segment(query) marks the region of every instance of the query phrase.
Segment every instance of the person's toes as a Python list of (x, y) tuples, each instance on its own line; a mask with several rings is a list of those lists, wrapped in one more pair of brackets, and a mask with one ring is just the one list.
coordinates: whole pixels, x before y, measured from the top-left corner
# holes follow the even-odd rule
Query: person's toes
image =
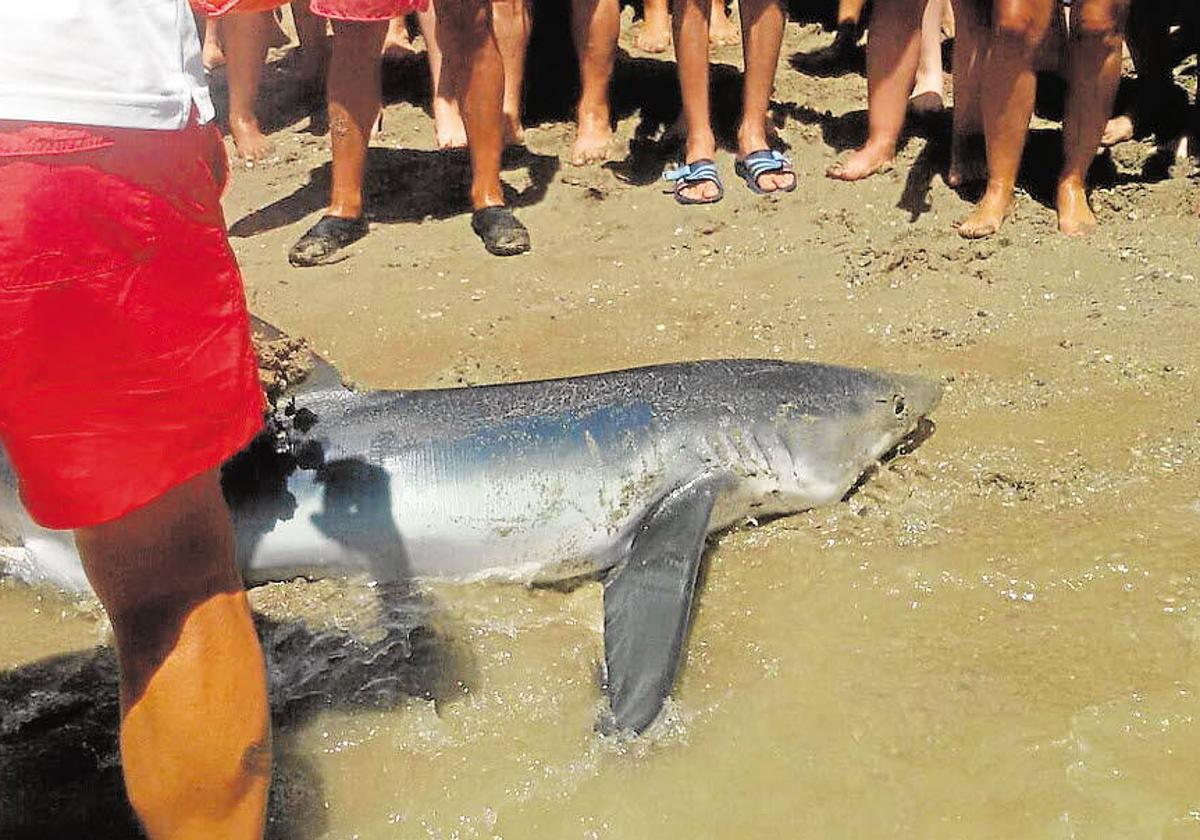
[(1109, 147), (1134, 139), (1135, 128), (1131, 118), (1125, 115), (1121, 115), (1111, 119), (1107, 122), (1100, 141), (1101, 145), (1105, 147)]
[(643, 25), (642, 29), (635, 37), (634, 41), (637, 48), (645, 52), (657, 54), (663, 52), (669, 47), (671, 38), (669, 29), (662, 27), (650, 27)]

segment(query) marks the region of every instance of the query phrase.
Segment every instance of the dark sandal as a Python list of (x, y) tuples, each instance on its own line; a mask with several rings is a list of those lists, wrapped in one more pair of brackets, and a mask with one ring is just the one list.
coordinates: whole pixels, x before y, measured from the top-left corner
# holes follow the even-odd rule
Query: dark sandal
[(512, 210), (506, 206), (492, 206), (473, 211), (471, 219), (471, 228), (481, 239), (488, 253), (499, 256), (511, 256), (528, 252), (531, 247), (529, 232), (515, 216)]
[(364, 237), (368, 233), (369, 227), (365, 218), (361, 217), (354, 219), (330, 216), (324, 216), (297, 241), (288, 254), (288, 261), (295, 267), (309, 267), (337, 261), (335, 257), (341, 249)]
[[(744, 158), (735, 162), (735, 173), (744, 180), (750, 190), (758, 195), (766, 195), (778, 193), (790, 193), (797, 188), (797, 178), (791, 163), (786, 156), (776, 150), (765, 149), (750, 153)], [(763, 190), (758, 183), (760, 177), (767, 174), (792, 175), (791, 185), (773, 190)]]
[[(684, 206), (714, 204), (724, 198), (724, 188), (714, 161), (710, 159), (699, 159), (663, 173), (663, 179), (673, 184), (672, 192), (677, 203)], [(714, 184), (718, 192), (710, 198), (692, 198), (683, 193), (684, 189), (706, 182)]]

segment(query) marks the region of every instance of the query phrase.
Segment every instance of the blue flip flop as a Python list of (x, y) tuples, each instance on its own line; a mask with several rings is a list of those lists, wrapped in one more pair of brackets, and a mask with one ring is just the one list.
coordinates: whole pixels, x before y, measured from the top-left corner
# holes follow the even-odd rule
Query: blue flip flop
[[(735, 161), (735, 173), (744, 180), (750, 190), (756, 194), (761, 195), (793, 192), (798, 184), (795, 172), (789, 159), (777, 150), (765, 149), (749, 153), (745, 158)], [(790, 186), (774, 190), (764, 190), (759, 187), (758, 180), (762, 175), (772, 173), (791, 174), (793, 178)]]
[[(663, 179), (674, 184), (673, 192), (676, 202), (682, 205), (693, 205), (714, 204), (724, 197), (724, 189), (715, 162), (710, 159), (699, 159), (663, 173)], [(711, 182), (717, 187), (718, 193), (710, 198), (692, 198), (681, 193), (684, 188), (704, 182)]]

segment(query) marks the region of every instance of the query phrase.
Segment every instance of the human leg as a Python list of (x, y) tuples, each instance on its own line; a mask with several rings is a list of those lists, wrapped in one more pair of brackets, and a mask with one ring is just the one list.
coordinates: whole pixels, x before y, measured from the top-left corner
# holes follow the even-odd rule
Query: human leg
[(944, 106), (944, 76), (942, 60), (942, 26), (949, 0), (928, 0), (921, 22), (919, 57), (909, 107), (912, 112), (918, 114), (927, 114), (941, 112)]
[(472, 176), (469, 198), (473, 209), (472, 228), (483, 241), (487, 250), (494, 255), (514, 255), (526, 252), (531, 247), (528, 232), (507, 207), (499, 175), (504, 144), (504, 118), (503, 113), (504, 75), (502, 59), (492, 25), (492, 0), (443, 0), (438, 5), (439, 25), (455, 26), (466, 56), (464, 85), (461, 106), (471, 162)]
[[(708, 31), (712, 0), (673, 0), (673, 34), (681, 92), (683, 117), (686, 129), (685, 163), (714, 159), (716, 152), (716, 140), (712, 129), (709, 84)], [(681, 187), (681, 194), (685, 199), (703, 201), (714, 200), (720, 195), (719, 187), (710, 180)]]
[(267, 39), (274, 25), (271, 12), (264, 11), (240, 13), (235, 11), (223, 18), (223, 32), (229, 93), (229, 127), (238, 155), (249, 164), (261, 161), (274, 152), (274, 146), (262, 132), (257, 118), (256, 109), (261, 78), (267, 52)]
[(291, 0), (291, 9), (301, 51), (300, 81), (307, 86), (319, 86), (324, 80), (329, 56), (328, 23), (325, 18), (316, 15), (310, 10), (309, 0)]
[(870, 176), (891, 164), (904, 124), (908, 99), (912, 87), (920, 52), (920, 30), (926, 0), (881, 0), (873, 8), (868, 35), (867, 58), (868, 88), (868, 141), (843, 161), (834, 164), (827, 169), (827, 176), (838, 180), (857, 181)]
[(953, 63), (954, 83), (954, 100), (950, 163), (947, 178), (949, 186), (957, 187), (967, 182), (984, 180), (987, 176), (986, 155), (982, 148), (983, 120), (981, 108), (982, 84), (982, 71), (987, 52), (988, 37), (978, 0), (954, 0), (955, 34)]
[[(738, 131), (739, 158), (745, 160), (750, 154), (770, 148), (767, 127), (769, 106), (786, 20), (786, 12), (779, 0), (740, 0), (744, 55), (743, 112)], [(788, 168), (763, 173), (754, 179), (758, 188), (765, 192), (775, 192), (795, 188), (796, 174)]]
[(635, 46), (646, 52), (653, 53), (660, 53), (665, 51), (670, 44), (671, 34), (671, 25), (669, 7), (669, 0), (644, 0), (643, 13), (643, 22), (640, 30), (635, 37)]
[(609, 100), (609, 89), (613, 72), (620, 25), (620, 8), (617, 0), (572, 0), (572, 27), (579, 63), (581, 82), (581, 93), (577, 108), (577, 123), (576, 136), (571, 155), (571, 162), (577, 166), (607, 160), (613, 136)]
[(984, 196), (958, 230), (966, 238), (979, 238), (994, 234), (1012, 211), (1015, 184), (1033, 111), (1036, 88), (1034, 61), (1049, 31), (1057, 0), (996, 0), (989, 49), (984, 72), (982, 107), (987, 148), (988, 182)]
[(1078, 0), (1073, 8), (1069, 37), (1070, 86), (1064, 122), (1064, 165), (1058, 184), (1056, 201), (1060, 230), (1069, 235), (1083, 234), (1096, 227), (1096, 218), (1089, 205), (1086, 192), (1086, 176), (1112, 108), (1121, 72), (1124, 24), (1128, 13), (1128, 0)]
[(731, 46), (737, 44), (741, 40), (739, 31), (726, 7), (726, 0), (712, 0), (712, 9), (710, 15), (709, 40), (711, 46)]
[(261, 838), (271, 766), (270, 728), (264, 664), (246, 598), (233, 563), (233, 535), (215, 471), (209, 471), (113, 522), (77, 530), (76, 539), (85, 570), (112, 623), (120, 671), (122, 765), (131, 802), (151, 838)]
[(500, 53), (503, 72), (503, 95), (504, 141), (506, 145), (520, 145), (525, 141), (522, 121), (524, 76), (526, 56), (531, 27), (530, 0), (492, 0), (492, 17), (493, 33)]
[(426, 11), (417, 13), (417, 18), (426, 46), (426, 53), (431, 75), (432, 102), (431, 107), (434, 122), (435, 140), (439, 149), (463, 148), (467, 146), (466, 132), (459, 106), (463, 57), (459, 35), (455, 27), (441, 25), (432, 1)]
[(297, 242), (289, 254), (289, 261), (295, 266), (312, 266), (326, 261), (344, 247), (361, 238), (367, 233), (367, 224), (363, 216), (363, 182), (370, 136), (381, 105), (381, 52), (388, 21), (363, 21), (334, 20), (333, 25), (333, 44), (327, 83), (327, 95), (332, 154), (332, 172), (330, 201), (325, 216)]

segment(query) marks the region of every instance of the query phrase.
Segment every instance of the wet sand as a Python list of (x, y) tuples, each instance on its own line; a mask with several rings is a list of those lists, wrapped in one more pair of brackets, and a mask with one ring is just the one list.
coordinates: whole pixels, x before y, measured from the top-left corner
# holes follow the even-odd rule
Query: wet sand
[[(1031, 142), (1016, 219), (991, 241), (963, 242), (952, 229), (971, 204), (944, 185), (945, 143), (911, 136), (893, 171), (856, 186), (825, 180), (824, 166), (863, 138), (865, 83), (859, 74), (817, 78), (792, 69), (790, 58), (829, 41), (815, 26), (790, 25), (781, 63), (775, 113), (799, 174), (798, 192), (773, 200), (750, 195), (721, 156), (728, 198), (712, 208), (678, 208), (654, 181), (669, 153), (640, 137), (674, 118), (672, 65), (632, 52), (620, 65), (617, 161), (603, 168), (566, 165), (571, 128), (546, 107), (505, 174), (535, 244), (532, 255), (503, 261), (485, 256), (453, 191), (465, 181), (465, 160), (434, 153), (419, 62), (390, 70), (384, 126), (372, 149), (373, 232), (341, 264), (302, 271), (287, 266), (285, 252), (318, 214), (328, 173), (324, 139), (286, 107), (278, 115), (279, 162), (236, 172), (226, 205), (253, 310), (291, 335), (306, 337), (353, 381), (375, 388), (452, 386), (557, 376), (681, 359), (729, 356), (816, 360), (926, 373), (947, 383), (934, 434), (915, 451), (888, 463), (846, 503), (722, 535), (713, 545), (683, 675), (668, 712), (645, 739), (623, 743), (595, 735), (602, 628), (596, 583), (565, 592), (496, 586), (439, 587), (380, 610), (378, 594), (358, 581), (276, 584), (253, 592), (274, 670), (278, 757), (269, 836), (277, 838), (638, 838), (653, 837), (1200, 838), (1200, 572), (1200, 369), (1197, 188), (1186, 180), (1143, 181), (1150, 145), (1129, 143), (1096, 166), (1099, 231), (1085, 241), (1060, 238), (1047, 205), (1058, 157), (1056, 134), (1041, 120)], [(116, 785), (111, 658), (93, 647), (106, 633), (94, 607), (1, 580), (0, 835), (35, 838), (104, 827), (100, 836), (133, 836)], [(716, 102), (731, 124), (738, 50), (720, 49)], [(287, 91), (283, 60), (266, 89)]]

